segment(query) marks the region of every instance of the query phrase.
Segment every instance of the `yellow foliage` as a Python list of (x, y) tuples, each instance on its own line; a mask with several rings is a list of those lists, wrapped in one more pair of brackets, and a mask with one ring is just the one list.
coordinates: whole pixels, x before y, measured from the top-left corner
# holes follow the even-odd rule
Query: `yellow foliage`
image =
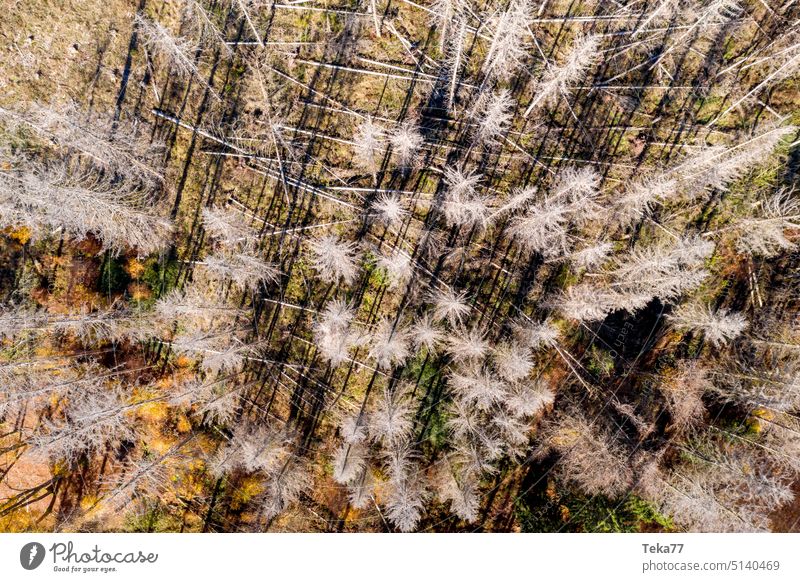
[(772, 420), (774, 417), (773, 413), (769, 410), (764, 408), (757, 408), (752, 412), (753, 416), (767, 420)]
[(49, 525), (50, 520), (41, 524), (37, 512), (19, 511), (15, 511), (10, 513), (7, 517), (0, 521), (0, 531), (7, 533), (16, 533), (36, 531), (41, 531)]
[(138, 407), (138, 413), (139, 417), (153, 423), (158, 423), (162, 422), (166, 419), (169, 412), (167, 404), (163, 401), (156, 401), (143, 404)]
[(137, 258), (133, 257), (128, 259), (125, 269), (131, 278), (137, 281), (145, 269), (145, 266)]
[(253, 477), (245, 477), (240, 486), (234, 490), (232, 497), (231, 504), (231, 509), (237, 509), (245, 505), (262, 491), (261, 481), (257, 478)]
[(752, 418), (747, 420), (746, 425), (748, 430), (753, 433), (758, 434), (763, 430), (763, 426), (761, 421), (757, 418)]
[(93, 507), (99, 500), (97, 496), (89, 494), (81, 498), (80, 506), (82, 510), (87, 511)]
[(154, 438), (147, 443), (148, 449), (158, 454), (164, 454), (171, 448), (172, 444), (165, 439), (161, 438)]
[(576, 430), (569, 428), (566, 428), (559, 430), (552, 440), (553, 444), (563, 447), (568, 447), (574, 445), (581, 437), (580, 433)]
[(154, 385), (160, 392), (171, 387), (173, 383), (173, 378), (170, 376), (164, 376), (154, 381)]
[(185, 433), (190, 431), (192, 427), (190, 422), (185, 415), (181, 414), (177, 421), (176, 428), (179, 433)]
[(9, 237), (17, 242), (22, 245), (26, 244), (30, 240), (31, 236), (31, 232), (29, 228), (25, 226), (20, 226), (20, 227), (12, 229), (8, 234)]
[(195, 460), (188, 463), (188, 467), (183, 467), (181, 472), (173, 475), (172, 480), (175, 484), (175, 493), (180, 497), (191, 499), (198, 496), (202, 496), (204, 492), (204, 488), (203, 479), (201, 474), (203, 467), (202, 461)]
[(763, 408), (756, 408), (752, 413), (746, 424), (747, 424), (748, 430), (756, 434), (762, 432), (764, 425), (764, 421), (769, 421), (773, 419), (774, 415), (771, 411)]

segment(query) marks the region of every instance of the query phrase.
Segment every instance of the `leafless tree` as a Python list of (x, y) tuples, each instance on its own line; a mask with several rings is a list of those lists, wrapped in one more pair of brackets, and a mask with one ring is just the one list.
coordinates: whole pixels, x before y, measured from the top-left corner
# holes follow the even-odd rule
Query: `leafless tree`
[(370, 433), (374, 439), (379, 440), (389, 446), (399, 442), (405, 442), (410, 436), (413, 426), (413, 410), (409, 402), (408, 396), (404, 390), (400, 389), (392, 391), (385, 389), (375, 403), (369, 415), (369, 421)]
[(73, 461), (83, 452), (101, 450), (108, 442), (132, 439), (135, 433), (125, 411), (124, 396), (119, 388), (109, 387), (103, 390), (94, 390), (83, 393), (75, 393), (65, 409), (63, 421), (46, 420), (39, 431), (30, 438), (31, 450), (38, 455), (44, 455), (55, 461), (60, 460)]
[(399, 195), (391, 193), (384, 193), (379, 196), (372, 206), (372, 210), (377, 213), (378, 217), (387, 224), (397, 226), (405, 217), (409, 213), (403, 205)]
[(552, 194), (548, 195), (541, 201), (528, 207), (525, 213), (515, 218), (510, 229), (511, 234), (517, 236), (526, 248), (549, 257), (561, 256), (568, 253), (571, 245), (567, 235), (570, 226), (579, 225), (599, 215), (600, 209), (596, 201), (599, 195), (597, 188), (599, 179), (594, 170), (570, 168), (562, 172)]
[(480, 410), (486, 411), (501, 401), (505, 392), (505, 388), (502, 382), (489, 369), (473, 364), (462, 368), (451, 371), (448, 381), (450, 386), (457, 398)]
[(736, 243), (739, 250), (768, 258), (776, 256), (782, 252), (796, 248), (796, 243), (786, 236), (787, 231), (796, 231), (800, 226), (800, 203), (794, 195), (793, 191), (782, 190), (765, 200), (760, 206), (759, 216), (745, 219), (735, 227), (739, 235)]
[(379, 255), (376, 262), (377, 266), (385, 271), (387, 276), (390, 290), (406, 284), (411, 279), (413, 272), (413, 267), (410, 256), (398, 249), (388, 254), (383, 254)]
[(363, 470), (361, 475), (348, 484), (349, 492), (348, 498), (351, 505), (356, 509), (366, 509), (371, 503), (374, 503), (374, 492), (376, 480), (370, 468), (367, 465)]
[(478, 488), (478, 481), (474, 473), (461, 471), (457, 472), (449, 461), (442, 464), (437, 481), (437, 496), (445, 503), (449, 502), (451, 511), (461, 519), (471, 523), (477, 521), (480, 505), (480, 500)]
[(510, 382), (516, 382), (526, 377), (533, 368), (534, 365), (529, 348), (523, 344), (518, 343), (514, 341), (507, 341), (500, 344), (493, 352), (493, 358), (494, 366), (500, 376), (504, 379)]
[(241, 252), (224, 252), (207, 256), (202, 263), (203, 270), (207, 272), (212, 279), (231, 282), (235, 287), (243, 291), (256, 292), (261, 285), (277, 281), (280, 275), (280, 271), (272, 265), (250, 254)]
[(396, 127), (389, 137), (398, 166), (402, 168), (410, 168), (414, 166), (420, 157), (421, 151), (424, 144), (424, 140), (418, 129), (416, 124), (412, 121), (406, 121)]
[(475, 174), (465, 174), (456, 169), (448, 168), (445, 171), (445, 182), (447, 186), (443, 208), (445, 219), (449, 225), (462, 226), (474, 226), (482, 227), (486, 226), (489, 216), (489, 211), (486, 199), (478, 192), (477, 187), (481, 177)]
[(429, 315), (424, 315), (413, 323), (409, 331), (412, 344), (417, 349), (423, 348), (430, 354), (435, 353), (439, 345), (443, 339), (443, 334), (436, 326)]
[(590, 495), (602, 494), (613, 498), (622, 493), (629, 487), (632, 480), (631, 471), (627, 464), (624, 449), (603, 429), (589, 422), (578, 412), (563, 416), (559, 421), (552, 423), (546, 433), (546, 443), (560, 453), (559, 471), (563, 478), (574, 483)]
[(257, 243), (258, 233), (252, 228), (247, 225), (242, 214), (229, 207), (225, 208), (211, 208), (205, 207), (202, 212), (204, 226), (206, 230), (213, 238), (217, 239), (226, 246), (234, 248), (239, 247), (252, 247)]
[(370, 174), (375, 178), (386, 144), (386, 130), (371, 118), (367, 117), (362, 122), (357, 129), (353, 139), (354, 145), (355, 160), (359, 167)]
[(466, 301), (466, 296), (462, 293), (457, 293), (454, 289), (446, 288), (434, 294), (434, 308), (433, 317), (437, 320), (445, 320), (452, 326), (462, 323), (465, 318), (469, 316), (470, 308)]
[(341, 484), (348, 484), (362, 477), (367, 464), (367, 451), (366, 447), (359, 443), (355, 444), (347, 443), (343, 443), (336, 451), (333, 458), (333, 477), (335, 481)]
[(512, 113), (514, 102), (507, 90), (501, 90), (492, 94), (483, 94), (473, 108), (471, 113), (475, 123), (474, 138), (476, 143), (489, 145), (505, 134), (509, 127), (513, 117)]
[(106, 248), (119, 252), (128, 248), (137, 248), (143, 255), (162, 250), (169, 242), (172, 230), (170, 221), (154, 213), (147, 193), (124, 184), (118, 185), (90, 173), (72, 174), (67, 163), (55, 162), (46, 165), (38, 161), (17, 159), (12, 161), (13, 171), (0, 173), (0, 225), (5, 226), (27, 226), (35, 236), (43, 236), (61, 228), (69, 237), (79, 240), (86, 238), (90, 233), (97, 237)]
[(705, 405), (702, 399), (703, 395), (712, 390), (713, 386), (705, 368), (695, 362), (682, 362), (673, 374), (666, 376), (659, 385), (660, 392), (664, 395), (671, 418), (673, 427), (680, 431), (693, 427), (702, 421), (706, 411)]
[(73, 103), (46, 106), (34, 103), (22, 111), (0, 108), (0, 120), (9, 128), (33, 129), (42, 139), (61, 148), (64, 152), (83, 156), (96, 166), (129, 178), (139, 180), (146, 185), (161, 182), (163, 178), (156, 157), (163, 147), (156, 142), (151, 142), (138, 123), (90, 116)]
[(573, 42), (572, 48), (561, 65), (548, 66), (542, 78), (537, 85), (534, 98), (530, 103), (524, 115), (528, 116), (532, 111), (541, 106), (554, 106), (562, 98), (568, 98), (573, 85), (581, 81), (590, 67), (595, 63), (598, 53), (600, 37), (596, 35), (578, 36)]
[(688, 303), (682, 305), (672, 313), (668, 317), (678, 329), (697, 332), (702, 332), (709, 341), (716, 346), (720, 346), (739, 336), (747, 328), (747, 321), (741, 313), (730, 313), (725, 308), (715, 311), (709, 306), (703, 306), (693, 303)]
[(174, 35), (163, 25), (142, 15), (137, 13), (135, 21), (144, 46), (149, 50), (165, 59), (180, 74), (199, 77), (199, 71), (196, 64), (195, 57), (197, 46), (193, 40)]
[(505, 10), (495, 12), (489, 19), (487, 25), (491, 40), (483, 64), (483, 71), (487, 76), (507, 79), (519, 69), (528, 53), (528, 25), (533, 9), (529, 0), (513, 0)]
[(388, 318), (380, 321), (371, 335), (371, 347), (369, 353), (370, 357), (374, 359), (379, 369), (384, 369), (403, 364), (409, 356), (408, 335), (407, 330), (396, 322)]
[(458, 328), (447, 338), (447, 351), (455, 361), (476, 361), (489, 354), (490, 346), (486, 336), (486, 332), (478, 327), (468, 328), (470, 329)]
[(263, 496), (262, 512), (266, 519), (270, 520), (284, 512), (289, 506), (297, 501), (301, 494), (308, 490), (311, 484), (311, 477), (307, 463), (303, 460), (291, 455), (282, 466), (267, 472), (264, 483), (265, 489)]
[(341, 239), (333, 235), (326, 235), (310, 242), (313, 255), (312, 264), (324, 280), (334, 283), (340, 280), (347, 284), (353, 283), (358, 273), (358, 268), (355, 244)]
[(334, 366), (338, 366), (349, 358), (348, 351), (357, 342), (357, 337), (350, 327), (355, 314), (346, 304), (339, 300), (335, 300), (328, 303), (314, 327), (314, 338), (316, 347), (324, 357)]
[(523, 418), (530, 418), (534, 417), (552, 405), (555, 400), (555, 395), (552, 389), (544, 381), (538, 380), (534, 382), (524, 381), (510, 384), (506, 386), (506, 392), (503, 398), (504, 405), (513, 415)]

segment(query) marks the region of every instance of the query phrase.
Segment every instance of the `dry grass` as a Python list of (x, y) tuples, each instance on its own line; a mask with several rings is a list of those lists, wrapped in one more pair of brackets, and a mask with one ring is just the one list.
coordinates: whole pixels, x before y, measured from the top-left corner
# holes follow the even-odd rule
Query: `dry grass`
[(130, 37), (136, 2), (128, 0), (45, 0), (34, 2), (11, 0), (0, 12), (0, 105), (5, 106), (34, 101), (40, 103), (73, 101), (97, 110), (112, 108), (120, 82)]

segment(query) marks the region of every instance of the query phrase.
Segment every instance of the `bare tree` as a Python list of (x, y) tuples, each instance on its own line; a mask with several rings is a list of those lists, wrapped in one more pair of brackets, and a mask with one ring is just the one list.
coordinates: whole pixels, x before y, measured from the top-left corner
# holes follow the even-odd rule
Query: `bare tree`
[(792, 250), (797, 246), (794, 241), (787, 238), (786, 231), (794, 231), (800, 228), (800, 203), (794, 195), (793, 191), (781, 190), (761, 203), (759, 216), (742, 220), (736, 227), (739, 236), (736, 242), (738, 249), (743, 252), (747, 252), (769, 258), (776, 256), (786, 250)]
[(613, 498), (621, 494), (629, 487), (632, 480), (631, 470), (626, 463), (627, 457), (622, 447), (603, 429), (589, 422), (578, 412), (563, 416), (559, 421), (552, 423), (546, 433), (546, 443), (560, 453), (559, 470), (564, 479), (574, 483), (590, 495), (602, 494)]
[(465, 174), (456, 169), (447, 168), (444, 175), (447, 188), (443, 205), (443, 210), (446, 222), (450, 225), (459, 226), (472, 226), (485, 227), (489, 218), (489, 211), (486, 199), (478, 192), (477, 187), (481, 177), (475, 174)]
[(310, 245), (313, 253), (312, 264), (324, 280), (333, 283), (341, 280), (346, 284), (353, 284), (358, 273), (358, 268), (355, 243), (342, 240), (334, 235), (326, 235), (312, 241)]
[(463, 328), (457, 328), (447, 339), (447, 351), (455, 361), (474, 361), (482, 358), (489, 353), (490, 347), (484, 330), (477, 327), (467, 329)]
[(138, 13), (135, 18), (138, 31), (141, 36), (143, 45), (149, 50), (165, 59), (180, 74), (191, 76), (200, 76), (195, 60), (196, 44), (193, 40), (173, 35), (165, 26)]
[(475, 121), (474, 136), (475, 142), (479, 144), (492, 144), (507, 132), (513, 118), (512, 113), (514, 102), (507, 90), (501, 90), (492, 94), (483, 94), (476, 103), (471, 114)]
[(494, 366), (500, 376), (506, 380), (512, 382), (518, 381), (527, 376), (533, 368), (534, 364), (528, 347), (513, 341), (508, 341), (501, 344), (494, 350), (493, 355)]
[(408, 335), (406, 330), (396, 322), (388, 318), (380, 321), (371, 335), (371, 347), (369, 353), (370, 357), (374, 359), (379, 369), (385, 369), (403, 364), (409, 356)]
[(148, 140), (146, 132), (141, 130), (138, 123), (90, 116), (73, 103), (45, 106), (33, 103), (22, 111), (0, 108), (0, 120), (9, 128), (32, 129), (42, 138), (69, 153), (81, 155), (100, 168), (149, 184), (163, 180), (156, 157), (163, 147), (158, 143)]
[(374, 439), (378, 440), (391, 447), (394, 443), (404, 442), (410, 437), (413, 426), (413, 411), (407, 395), (404, 390), (400, 389), (392, 391), (385, 389), (375, 403), (369, 415), (369, 421), (370, 433)]
[(424, 140), (415, 123), (409, 120), (397, 126), (390, 136), (390, 141), (394, 155), (396, 156), (397, 164), (402, 168), (410, 168), (414, 166), (419, 159), (424, 144)]
[(206, 257), (202, 263), (202, 268), (214, 279), (232, 282), (235, 287), (243, 291), (256, 292), (261, 285), (277, 281), (281, 272), (275, 267), (248, 253), (236, 252), (224, 252)]
[(576, 36), (569, 53), (561, 65), (547, 67), (542, 78), (536, 86), (535, 95), (524, 114), (526, 117), (535, 109), (542, 106), (554, 106), (562, 98), (568, 98), (573, 85), (581, 81), (597, 59), (600, 37), (597, 35)]
[(486, 411), (502, 400), (505, 392), (505, 386), (491, 371), (478, 365), (473, 364), (456, 370), (451, 371), (448, 379), (450, 387), (458, 398), (479, 410)]
[(409, 330), (412, 344), (417, 349), (423, 348), (430, 354), (435, 353), (443, 338), (442, 332), (437, 328), (429, 315), (424, 315), (416, 320)]
[(527, 26), (533, 10), (531, 4), (528, 0), (513, 0), (505, 10), (495, 12), (489, 19), (487, 26), (491, 40), (483, 64), (483, 73), (490, 77), (496, 77), (503, 80), (510, 78), (520, 67), (528, 53), (527, 39), (529, 34)]
[(333, 458), (333, 477), (335, 481), (341, 484), (348, 484), (362, 477), (367, 464), (367, 448), (360, 444), (343, 443), (336, 451)]
[(225, 208), (211, 208), (205, 207), (202, 212), (204, 227), (209, 234), (226, 246), (234, 248), (239, 247), (252, 247), (256, 245), (258, 237), (258, 233), (244, 222), (242, 214), (229, 207)]
[(692, 303), (682, 305), (672, 313), (668, 317), (677, 328), (683, 330), (703, 333), (708, 340), (712, 342), (715, 346), (719, 346), (739, 336), (747, 328), (747, 321), (741, 313), (730, 313), (726, 308), (715, 311), (709, 306), (703, 306)]
[(264, 483), (265, 489), (263, 496), (262, 512), (266, 519), (270, 520), (284, 512), (289, 506), (297, 501), (301, 494), (308, 490), (311, 484), (311, 478), (306, 462), (291, 455), (282, 466), (267, 472)]
[(61, 228), (69, 237), (79, 240), (86, 238), (90, 233), (97, 237), (106, 248), (119, 252), (128, 248), (137, 248), (143, 255), (158, 251), (169, 243), (172, 227), (170, 222), (154, 213), (147, 193), (124, 184), (116, 184), (91, 173), (72, 175), (66, 162), (57, 162), (47, 165), (31, 160), (12, 160), (14, 171), (0, 173), (0, 214), (2, 226), (27, 226), (35, 236), (42, 236)]
[(394, 289), (405, 284), (411, 279), (413, 272), (413, 267), (410, 256), (398, 249), (396, 249), (389, 254), (383, 254), (379, 255), (376, 262), (377, 266), (385, 271), (389, 282), (389, 288)]
[(466, 301), (466, 296), (462, 293), (457, 293), (454, 289), (446, 288), (435, 294), (433, 298), (434, 302), (434, 308), (433, 317), (437, 320), (445, 320), (452, 326), (462, 323), (465, 318), (469, 316), (470, 308)]
[(568, 168), (561, 173), (553, 193), (545, 196), (543, 200), (527, 208), (525, 213), (515, 218), (510, 229), (511, 234), (518, 237), (526, 248), (549, 257), (561, 256), (567, 254), (571, 246), (568, 236), (568, 231), (571, 226), (578, 225), (599, 216), (600, 208), (596, 201), (599, 195), (597, 188), (599, 181), (597, 174), (589, 168), (578, 169)]
[(349, 358), (348, 354), (349, 350), (357, 341), (357, 335), (349, 328), (355, 315), (352, 309), (340, 300), (330, 301), (314, 326), (314, 338), (316, 347), (325, 358), (334, 366), (338, 366)]
[(386, 132), (384, 128), (378, 124), (374, 122), (372, 118), (366, 117), (358, 127), (353, 139), (355, 157), (354, 159), (360, 168), (372, 175), (374, 180), (379, 168), (386, 142)]
[(399, 195), (391, 193), (384, 193), (377, 198), (372, 207), (373, 211), (377, 213), (378, 217), (387, 224), (396, 226), (403, 221), (408, 212), (403, 205)]
[(666, 376), (658, 387), (666, 399), (673, 426), (678, 430), (685, 430), (699, 424), (705, 415), (706, 409), (702, 399), (704, 394), (711, 391), (713, 387), (706, 369), (694, 362), (682, 362), (673, 374)]
[(32, 451), (38, 455), (44, 455), (55, 461), (59, 460), (74, 461), (80, 453), (91, 451), (98, 451), (108, 443), (131, 439), (135, 433), (125, 413), (124, 397), (119, 389), (109, 388), (104, 390), (94, 390), (83, 393), (75, 393), (65, 410), (63, 421), (48, 420), (44, 422), (42, 427), (30, 440)]
[(461, 519), (470, 523), (477, 521), (480, 502), (478, 487), (478, 481), (474, 473), (461, 471), (457, 473), (449, 461), (443, 464), (436, 483), (437, 487), (437, 496), (445, 503), (449, 502), (451, 511)]

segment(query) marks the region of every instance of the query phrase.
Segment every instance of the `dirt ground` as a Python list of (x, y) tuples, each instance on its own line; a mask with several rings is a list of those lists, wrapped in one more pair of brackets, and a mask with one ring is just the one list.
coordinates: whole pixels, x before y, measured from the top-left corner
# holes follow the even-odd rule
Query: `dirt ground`
[(73, 101), (87, 109), (102, 111), (112, 108), (121, 79), (132, 28), (133, 18), (138, 2), (131, 0), (38, 0), (34, 2), (23, 0), (5, 0), (0, 11), (0, 105), (9, 106), (24, 100), (42, 103)]

